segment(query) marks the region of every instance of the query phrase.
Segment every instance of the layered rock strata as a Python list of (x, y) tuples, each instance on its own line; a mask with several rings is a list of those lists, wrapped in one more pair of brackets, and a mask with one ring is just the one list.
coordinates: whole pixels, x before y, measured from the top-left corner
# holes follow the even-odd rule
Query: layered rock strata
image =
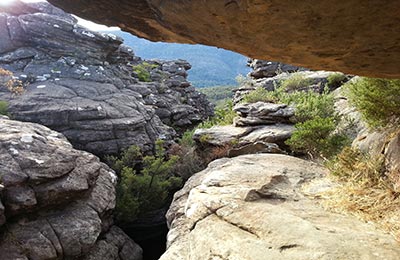
[(117, 227), (112, 224), (112, 212), (115, 206), (116, 193), (115, 188), (117, 177), (113, 171), (92, 154), (74, 149), (64, 136), (45, 127), (36, 124), (19, 122), (0, 118), (0, 175), (2, 182), (0, 221), (1, 228), (0, 251), (0, 259), (74, 259), (141, 260), (142, 249)]
[(340, 71), (349, 74), (388, 78), (400, 78), (399, 69), (400, 45), (397, 34), (400, 30), (398, 19), (398, 10), (400, 10), (400, 2), (396, 0), (374, 0), (370, 1), (352, 0), (344, 2), (339, 0), (331, 1), (308, 0), (304, 1), (284, 0), (235, 0), (231, 1), (213, 0), (204, 1), (190, 0), (181, 1), (169, 0), (139, 0), (135, 1), (101, 0), (50, 0), (50, 2), (82, 17), (102, 24), (115, 25), (135, 34), (156, 41), (198, 43), (217, 46), (239, 52), (253, 58), (276, 61), (319, 70)]
[(76, 148), (92, 152), (98, 155), (113, 154), (133, 144), (139, 145), (145, 152), (153, 150), (153, 144), (156, 139), (172, 140), (177, 136), (175, 131), (181, 132), (195, 125), (212, 114), (212, 108), (204, 95), (196, 91), (186, 79), (190, 64), (183, 60), (171, 61), (144, 61), (134, 55), (133, 50), (122, 44), (122, 39), (110, 34), (93, 32), (78, 25), (75, 18), (46, 3), (25, 4), (17, 1), (12, 8), (0, 7), (0, 37), (2, 41), (0, 48), (0, 67), (12, 71), (15, 78), (27, 86), (23, 95), (13, 95), (4, 89), (0, 89), (0, 100), (9, 101), (9, 113), (14, 119), (39, 123), (62, 133), (69, 139)]

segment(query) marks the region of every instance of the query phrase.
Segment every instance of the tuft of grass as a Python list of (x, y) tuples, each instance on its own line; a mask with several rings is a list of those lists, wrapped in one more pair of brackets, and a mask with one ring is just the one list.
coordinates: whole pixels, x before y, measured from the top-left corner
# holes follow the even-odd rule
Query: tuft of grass
[(323, 194), (323, 205), (334, 212), (352, 214), (365, 221), (371, 221), (376, 223), (382, 228), (388, 231), (400, 241), (400, 193), (396, 192), (386, 176), (383, 156), (372, 157), (352, 148), (347, 147), (339, 154), (335, 160), (330, 161), (327, 165), (333, 177), (339, 182), (339, 186)]

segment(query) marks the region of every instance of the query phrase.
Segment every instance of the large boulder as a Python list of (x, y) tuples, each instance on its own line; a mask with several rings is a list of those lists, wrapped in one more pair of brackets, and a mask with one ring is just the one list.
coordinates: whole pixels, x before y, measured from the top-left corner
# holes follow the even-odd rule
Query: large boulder
[(339, 0), (330, 1), (260, 0), (233, 1), (213, 0), (207, 1), (187, 0), (183, 1), (167, 0), (138, 0), (134, 1), (102, 0), (98, 1), (88, 0), (49, 0), (53, 3), (81, 17), (103, 24), (119, 26), (124, 30), (155, 41), (164, 41), (212, 45), (239, 52), (254, 58), (282, 62), (308, 68), (340, 71), (350, 74), (388, 78), (399, 78), (399, 58), (400, 54), (399, 41), (396, 32), (400, 31), (400, 25), (397, 20), (400, 2), (396, 0), (374, 0), (370, 1), (352, 0), (344, 2)]
[(196, 91), (187, 80), (187, 71), (192, 67), (184, 60), (168, 61), (153, 60), (145, 61), (134, 55), (133, 50), (122, 44), (122, 39), (111, 34), (94, 32), (80, 26), (74, 17), (47, 3), (37, 3), (25, 4), (16, 0), (12, 8), (0, 8), (0, 37), (3, 41), (0, 45), (0, 67), (12, 71), (16, 80), (28, 86), (22, 95), (13, 95), (5, 89), (0, 89), (0, 100), (6, 100), (9, 104), (9, 115), (18, 120), (39, 123), (64, 134), (76, 148), (85, 150), (99, 155), (114, 154), (133, 144), (139, 145), (146, 152), (152, 152), (154, 140), (161, 139), (171, 142), (179, 134), (212, 115), (212, 107), (204, 95)]
[(266, 154), (240, 156), (230, 159), (220, 159), (210, 164), (207, 169), (195, 175), (186, 183), (184, 188), (175, 194), (173, 202), (167, 215), (170, 230), (168, 236), (168, 249), (160, 260), (244, 259), (260, 260), (269, 259), (313, 259), (317, 260), (330, 259), (400, 259), (400, 250), (394, 238), (376, 229), (373, 225), (361, 222), (355, 218), (326, 211), (316, 201), (309, 198), (306, 194), (312, 196), (330, 188), (330, 183), (324, 177), (326, 173), (323, 168), (313, 163), (286, 155)]
[(74, 149), (64, 136), (45, 127), (36, 124), (19, 122), (0, 118), (0, 175), (2, 182), (0, 217), (1, 232), (0, 247), (0, 259), (81, 259), (140, 260), (142, 249), (118, 228), (112, 225), (112, 212), (115, 206), (116, 193), (115, 188), (117, 177), (113, 171), (92, 154)]

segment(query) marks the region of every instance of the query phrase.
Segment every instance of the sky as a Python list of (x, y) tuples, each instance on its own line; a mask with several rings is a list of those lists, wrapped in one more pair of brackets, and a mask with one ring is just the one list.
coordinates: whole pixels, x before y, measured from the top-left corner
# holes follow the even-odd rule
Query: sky
[[(108, 27), (104, 25), (97, 24), (83, 19), (74, 15), (74, 17), (78, 19), (78, 24), (79, 24), (91, 30), (96, 31), (115, 31), (120, 29), (117, 27)], [(0, 0), (0, 5), (6, 5), (10, 4), (15, 0)], [(21, 1), (29, 3), (30, 2), (45, 2), (45, 0), (21, 0)]]

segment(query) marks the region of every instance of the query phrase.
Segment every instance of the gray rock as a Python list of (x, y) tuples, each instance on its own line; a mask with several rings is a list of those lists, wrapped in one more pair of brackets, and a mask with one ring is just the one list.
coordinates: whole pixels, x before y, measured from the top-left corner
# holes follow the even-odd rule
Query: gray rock
[[(192, 127), (213, 114), (213, 108), (204, 95), (196, 91), (186, 79), (190, 64), (182, 60), (172, 61), (148, 60), (149, 67), (140, 58), (135, 56), (132, 49), (122, 44), (122, 39), (109, 34), (94, 32), (79, 26), (76, 19), (47, 3), (25, 4), (17, 1), (13, 12), (0, 13), (0, 24), (5, 24), (0, 31), (0, 36), (5, 35), (0, 45), (0, 67), (11, 70), (18, 79), (28, 86), (22, 95), (12, 95), (4, 91), (0, 91), (0, 99), (9, 101), (9, 112), (12, 118), (22, 121), (39, 123), (64, 134), (75, 147), (100, 155), (115, 154), (131, 145), (138, 145), (146, 152), (152, 152), (155, 140), (163, 139), (171, 143), (182, 132)], [(146, 67), (150, 74), (152, 82), (140, 82), (131, 67), (136, 65)]]
[[(121, 231), (117, 228), (112, 226), (112, 211), (115, 206), (116, 193), (115, 188), (117, 177), (113, 171), (96, 157), (86, 152), (75, 150), (64, 136), (45, 127), (36, 124), (19, 122), (0, 118), (0, 176), (2, 180), (2, 195), (0, 203), (0, 225), (8, 225), (1, 231), (0, 248), (0, 259), (68, 259), (83, 258), (92, 254), (99, 244), (115, 249), (120, 258), (108, 258), (108, 252), (99, 250), (96, 253), (99, 259), (141, 259), (141, 249)], [(130, 254), (130, 258), (125, 255)]]
[(285, 72), (287, 73), (291, 73), (299, 71), (303, 71), (307, 70), (307, 69), (300, 67), (287, 64), (284, 64), (279, 62), (267, 61), (256, 59), (249, 59), (247, 65), (251, 68), (253, 69), (249, 74), (252, 78), (257, 79), (262, 78), (273, 77), (277, 75)]

